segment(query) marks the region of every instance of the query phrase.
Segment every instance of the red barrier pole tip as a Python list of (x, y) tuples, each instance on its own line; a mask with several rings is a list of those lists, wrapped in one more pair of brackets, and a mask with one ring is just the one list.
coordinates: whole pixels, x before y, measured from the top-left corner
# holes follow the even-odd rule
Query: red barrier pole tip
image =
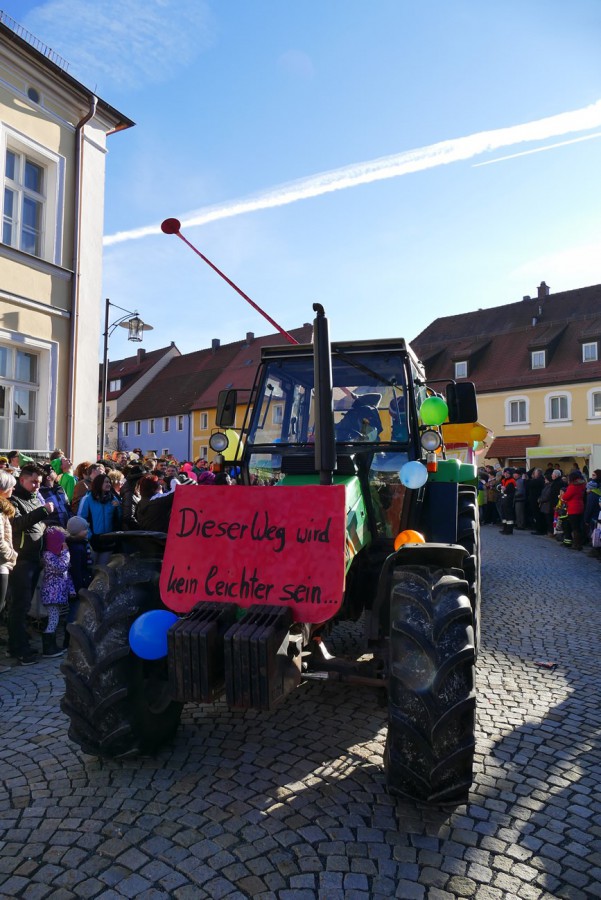
[(166, 234), (175, 234), (179, 233), (181, 226), (180, 221), (175, 218), (167, 218), (162, 222), (161, 227), (162, 232)]

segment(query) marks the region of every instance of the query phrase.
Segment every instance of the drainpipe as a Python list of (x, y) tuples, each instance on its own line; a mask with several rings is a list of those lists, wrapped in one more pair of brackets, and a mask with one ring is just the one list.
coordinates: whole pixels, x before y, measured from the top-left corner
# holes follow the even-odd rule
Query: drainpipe
[(67, 438), (66, 443), (68, 455), (72, 460), (74, 447), (73, 438), (73, 414), (75, 398), (77, 365), (76, 349), (78, 337), (79, 315), (79, 296), (80, 278), (79, 269), (81, 218), (81, 205), (83, 162), (84, 126), (95, 116), (98, 100), (93, 94), (90, 98), (89, 112), (76, 124), (75, 163), (75, 184), (74, 203), (72, 284), (71, 297), (71, 318), (70, 341), (71, 350), (67, 404)]

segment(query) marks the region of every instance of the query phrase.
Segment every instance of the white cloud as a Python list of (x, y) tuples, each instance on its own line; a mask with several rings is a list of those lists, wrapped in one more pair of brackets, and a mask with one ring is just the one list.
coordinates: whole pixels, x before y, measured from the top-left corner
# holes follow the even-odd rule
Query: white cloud
[(108, 85), (134, 88), (151, 83), (160, 83), (172, 77), (175, 72), (188, 64), (212, 42), (210, 19), (205, 0), (97, 0), (93, 2), (78, 0), (46, 0), (27, 15), (22, 24), (69, 62), (69, 72), (92, 88), (97, 84), (105, 91)]
[[(197, 210), (180, 216), (182, 227), (192, 227), (250, 212), (286, 205), (298, 201), (323, 195), (330, 192), (397, 177), (476, 157), (481, 154), (522, 143), (546, 140), (550, 138), (595, 128), (601, 126), (601, 100), (587, 107), (539, 120), (499, 129), (481, 132), (384, 157), (339, 168), (278, 186), (263, 194)], [(160, 233), (160, 225), (155, 224), (106, 236), (103, 243), (107, 246)]]

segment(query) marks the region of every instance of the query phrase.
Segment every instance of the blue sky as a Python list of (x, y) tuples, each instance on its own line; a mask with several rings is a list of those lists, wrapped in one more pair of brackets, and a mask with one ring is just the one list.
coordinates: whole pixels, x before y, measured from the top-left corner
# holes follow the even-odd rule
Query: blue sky
[[(410, 340), (435, 318), (520, 300), (544, 279), (554, 292), (601, 283), (601, 4), (596, 0), (412, 0), (104, 0), (2, 0), (1, 7), (70, 62), (70, 72), (137, 123), (134, 129), (110, 137), (106, 184), (104, 294), (155, 326), (143, 343), (149, 350), (175, 342), (183, 353), (199, 349), (216, 337), (225, 342), (274, 330), (176, 237), (155, 233), (162, 219), (173, 216), (185, 223), (181, 232), (286, 329), (313, 319), (312, 302), (324, 304), (333, 339), (399, 336)], [(120, 328), (111, 339), (111, 359), (132, 353)]]

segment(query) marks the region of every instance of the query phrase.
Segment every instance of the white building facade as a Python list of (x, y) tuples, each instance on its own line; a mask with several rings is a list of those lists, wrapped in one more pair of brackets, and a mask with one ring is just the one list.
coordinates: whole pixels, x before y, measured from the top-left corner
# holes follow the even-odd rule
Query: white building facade
[(100, 326), (105, 167), (108, 135), (134, 124), (70, 76), (61, 60), (30, 44), (31, 37), (3, 14), (0, 20), (0, 168), (3, 180), (0, 202), (2, 217), (0, 252), (0, 451), (15, 449), (41, 457), (58, 446), (76, 462), (96, 457), (98, 370), (97, 364)]

